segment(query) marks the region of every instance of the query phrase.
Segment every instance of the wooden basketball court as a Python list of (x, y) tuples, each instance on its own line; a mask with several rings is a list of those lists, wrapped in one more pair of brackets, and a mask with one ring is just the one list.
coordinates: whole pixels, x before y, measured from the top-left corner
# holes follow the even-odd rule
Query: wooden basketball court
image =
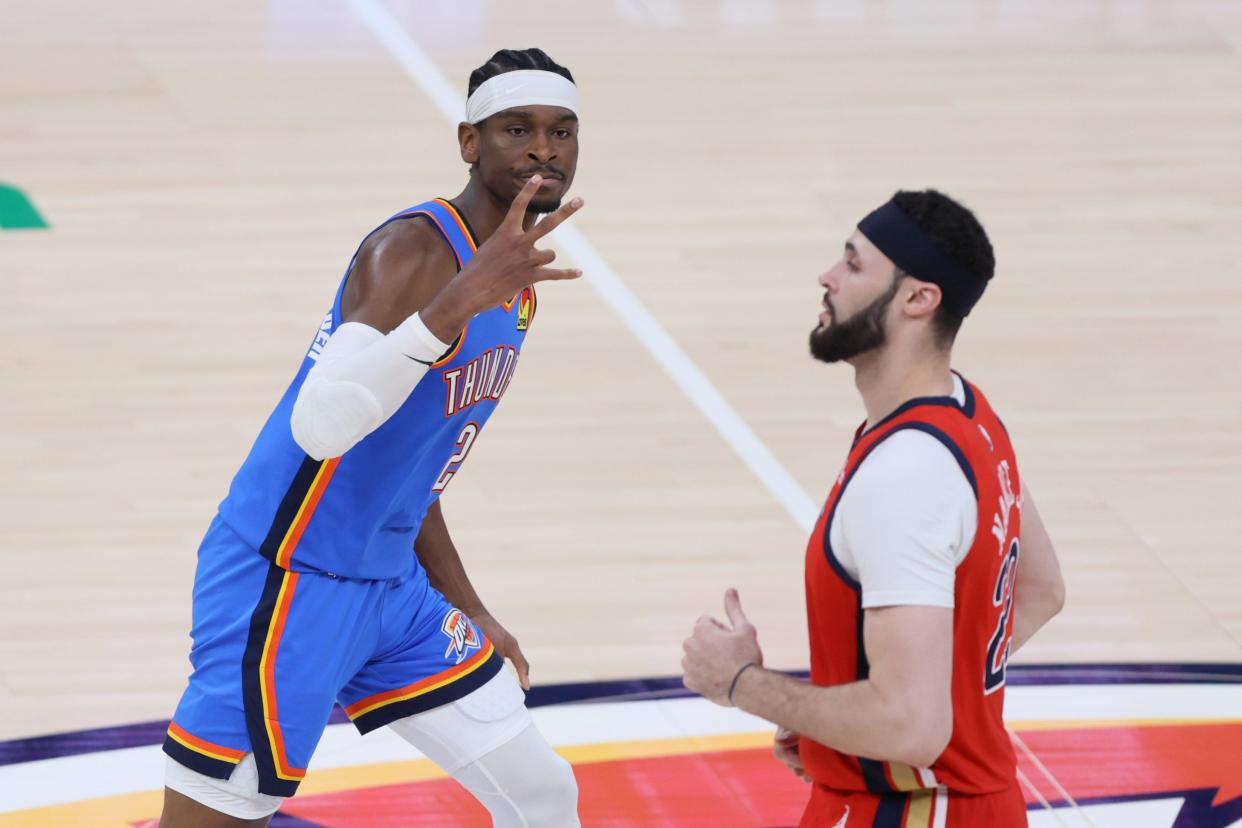
[(899, 188), (939, 187), (975, 208), (997, 247), (998, 275), (960, 335), (954, 365), (987, 392), (1013, 434), (1024, 478), (1036, 494), (1066, 571), (1069, 605), (1014, 663), (1242, 663), (1242, 370), (1242, 281), (1242, 6), (1218, 2), (944, 2), (627, 0), (538, 4), (373, 0), (78, 3), (50, 0), (0, 9), (0, 183), (23, 190), (48, 227), (0, 230), (0, 271), (8, 320), (0, 446), (10, 470), (0, 485), (6, 577), (0, 583), (0, 740), (168, 719), (188, 675), (190, 593), (196, 546), (242, 457), (295, 370), (358, 240), (384, 217), (419, 200), (458, 193), (465, 180), (454, 129), (469, 72), (498, 48), (539, 45), (574, 72), (583, 98), (580, 169), (573, 190), (588, 202), (558, 248), (588, 272), (583, 282), (544, 287), (521, 367), (500, 412), (443, 499), (449, 525), (482, 597), (523, 644), (537, 684), (675, 676), (688, 626), (737, 585), (772, 666), (797, 669), (806, 665), (801, 569), (808, 514), (828, 492), (862, 412), (849, 369), (814, 363), (805, 350), (821, 294), (814, 277), (832, 263), (856, 220)]

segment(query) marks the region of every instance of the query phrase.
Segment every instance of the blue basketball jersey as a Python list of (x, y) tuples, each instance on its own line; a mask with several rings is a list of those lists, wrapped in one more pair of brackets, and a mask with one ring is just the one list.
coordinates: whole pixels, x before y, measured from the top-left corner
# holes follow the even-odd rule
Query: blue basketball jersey
[[(341, 296), (353, 264), (352, 259), (334, 299), (294, 379), (266, 423), (220, 505), (220, 516), (239, 536), (280, 567), (297, 571), (321, 571), (346, 577), (376, 579), (403, 577), (418, 567), (412, 547), (426, 511), (457, 473), (511, 380), (537, 301), (532, 287), (525, 288), (506, 303), (473, 317), (449, 350), (421, 380), (402, 406), (381, 426), (340, 457), (317, 461), (305, 454), (292, 438), (290, 418), (300, 387), (341, 320)], [(460, 269), (472, 258), (477, 244), (466, 222), (449, 202), (440, 198), (399, 212), (383, 224), (415, 218), (429, 221), (454, 252)]]

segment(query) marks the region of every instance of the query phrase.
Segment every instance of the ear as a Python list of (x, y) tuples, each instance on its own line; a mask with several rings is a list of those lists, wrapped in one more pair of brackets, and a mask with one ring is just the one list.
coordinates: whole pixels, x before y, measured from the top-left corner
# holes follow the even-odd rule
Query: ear
[(479, 161), (481, 137), (479, 127), (463, 122), (458, 124), (458, 136), (461, 158), (466, 164), (474, 165)]
[(930, 318), (943, 301), (943, 295), (940, 287), (934, 283), (911, 278), (909, 283), (911, 291), (902, 307), (906, 315), (912, 318)]

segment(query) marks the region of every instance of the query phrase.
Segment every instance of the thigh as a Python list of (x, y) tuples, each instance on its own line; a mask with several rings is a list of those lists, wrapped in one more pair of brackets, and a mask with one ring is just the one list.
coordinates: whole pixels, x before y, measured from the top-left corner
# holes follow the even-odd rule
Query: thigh
[(492, 644), (463, 612), (451, 606), (427, 581), (422, 572), (404, 582), (391, 584), (383, 599), (381, 643), (371, 660), (348, 681), (338, 698), (347, 715), (362, 733), (450, 704), (475, 692), (502, 672), (503, 662)]
[(184, 766), (213, 778), (228, 779), (250, 748), (243, 701), (242, 668), (253, 612), (263, 593), (269, 566), (263, 558), (248, 548), (217, 516), (209, 528), (199, 548), (193, 592), (190, 662), (193, 670), (173, 716), (164, 743), (164, 752)]
[(169, 729), (164, 750), (176, 761), (211, 778), (228, 779), (245, 754), (253, 752), (261, 794), (290, 797), (296, 790), (342, 686), (370, 656), (378, 639), (378, 607), (382, 584), (284, 570), (267, 561), (217, 519), (202, 544), (195, 584), (191, 660), (194, 670)]
[(164, 804), (158, 824), (161, 828), (267, 828), (271, 821), (271, 815), (255, 819), (243, 819), (230, 816), (213, 809), (175, 790), (166, 787), (164, 793)]
[(257, 792), (257, 774), (253, 758), (248, 754), (228, 780), (215, 779), (198, 773), (166, 757), (164, 807), (160, 825), (164, 828), (251, 828), (266, 825), (283, 801), (280, 797), (266, 796)]

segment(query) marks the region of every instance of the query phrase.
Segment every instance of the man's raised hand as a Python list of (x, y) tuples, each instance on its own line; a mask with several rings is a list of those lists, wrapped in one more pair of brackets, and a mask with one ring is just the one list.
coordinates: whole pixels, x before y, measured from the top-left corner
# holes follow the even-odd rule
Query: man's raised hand
[(513, 200), (502, 222), (490, 238), (480, 246), (471, 260), (451, 282), (442, 289), (420, 313), (423, 322), (432, 333), (444, 342), (452, 341), (473, 316), (508, 301), (521, 289), (537, 282), (578, 278), (582, 272), (577, 269), (560, 269), (547, 267), (556, 257), (555, 251), (536, 249), (535, 244), (583, 206), (582, 198), (572, 199), (528, 229), (523, 226), (527, 209), (542, 180), (539, 175), (530, 178)]

